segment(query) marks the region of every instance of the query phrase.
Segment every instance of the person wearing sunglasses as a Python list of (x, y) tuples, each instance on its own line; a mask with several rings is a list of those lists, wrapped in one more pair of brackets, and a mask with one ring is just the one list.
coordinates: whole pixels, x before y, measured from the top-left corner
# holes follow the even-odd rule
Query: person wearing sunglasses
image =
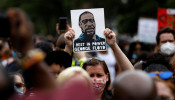
[(173, 72), (167, 71), (163, 71), (165, 72), (153, 72), (149, 73), (149, 76), (154, 80), (157, 90), (157, 92), (159, 100), (174, 100), (175, 98), (175, 85), (174, 87), (172, 79), (173, 77)]
[(24, 80), (23, 76), (19, 73), (10, 73), (10, 75), (13, 79), (14, 83), (14, 89), (16, 93), (20, 96), (23, 96), (25, 94), (26, 90), (26, 88), (24, 84)]

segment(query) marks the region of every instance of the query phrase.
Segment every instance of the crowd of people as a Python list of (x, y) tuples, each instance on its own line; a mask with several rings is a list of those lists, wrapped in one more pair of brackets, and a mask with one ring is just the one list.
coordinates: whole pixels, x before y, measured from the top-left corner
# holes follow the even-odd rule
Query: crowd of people
[[(68, 25), (65, 33), (59, 33), (59, 23), (56, 24), (56, 31), (59, 35), (56, 39), (52, 37), (40, 37), (34, 34), (33, 25), (27, 16), (25, 12), (20, 9), (15, 8), (11, 8), (6, 11), (10, 24), (10, 33), (8, 37), (0, 37), (0, 100), (175, 100), (175, 31), (168, 27), (162, 29), (157, 33), (155, 46), (151, 46), (138, 41), (129, 44), (127, 41), (123, 46), (121, 42), (117, 43), (117, 36), (110, 28), (106, 28), (103, 33), (105, 37), (107, 45), (107, 51), (81, 52), (73, 53), (73, 45), (76, 32)], [(88, 25), (91, 25), (90, 21), (87, 21)]]

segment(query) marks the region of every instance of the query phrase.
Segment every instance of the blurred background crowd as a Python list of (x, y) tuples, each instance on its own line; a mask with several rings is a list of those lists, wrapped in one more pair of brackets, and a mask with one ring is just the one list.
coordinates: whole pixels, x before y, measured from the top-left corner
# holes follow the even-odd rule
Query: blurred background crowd
[[(113, 0), (109, 1), (101, 0), (90, 0), (87, 2), (83, 0), (80, 1), (76, 0), (67, 1), (69, 0), (41, 0), (20, 1), (1, 0), (0, 3), (0, 15), (0, 100), (173, 100), (175, 99), (175, 17), (175, 11), (171, 21), (173, 24), (169, 24), (165, 27), (158, 28), (158, 15), (158, 8), (171, 8), (171, 11), (173, 11), (175, 0)], [(70, 10), (75, 9), (87, 9), (90, 8), (104, 8), (105, 12), (105, 23), (108, 28), (103, 31), (107, 42), (107, 51), (100, 51), (72, 53), (74, 35), (76, 34), (71, 27), (70, 14)], [(68, 22), (64, 31), (60, 31), (59, 17), (68, 17)], [(146, 33), (149, 32), (147, 37), (142, 34)], [(140, 20), (144, 20), (145, 22), (141, 24)], [(166, 18), (161, 16), (161, 19)]]

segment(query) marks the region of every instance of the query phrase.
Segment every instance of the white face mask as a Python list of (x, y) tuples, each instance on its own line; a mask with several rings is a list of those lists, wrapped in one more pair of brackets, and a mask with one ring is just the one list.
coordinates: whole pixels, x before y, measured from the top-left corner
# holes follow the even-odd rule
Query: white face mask
[(23, 87), (19, 88), (18, 89), (15, 85), (14, 87), (15, 91), (19, 94), (17, 95), (23, 95), (24, 93), (23, 92), (24, 88)]
[(174, 53), (175, 51), (175, 44), (167, 42), (167, 43), (162, 44), (160, 48), (161, 53), (168, 55), (170, 55)]

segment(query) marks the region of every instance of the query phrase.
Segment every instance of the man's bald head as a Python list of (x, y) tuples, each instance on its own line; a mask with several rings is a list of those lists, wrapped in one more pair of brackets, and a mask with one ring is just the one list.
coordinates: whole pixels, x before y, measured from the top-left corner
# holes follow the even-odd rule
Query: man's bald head
[(116, 79), (114, 83), (114, 98), (117, 100), (155, 100), (157, 96), (157, 94), (155, 86), (153, 81), (145, 72), (141, 71), (126, 71), (122, 73), (116, 78)]

